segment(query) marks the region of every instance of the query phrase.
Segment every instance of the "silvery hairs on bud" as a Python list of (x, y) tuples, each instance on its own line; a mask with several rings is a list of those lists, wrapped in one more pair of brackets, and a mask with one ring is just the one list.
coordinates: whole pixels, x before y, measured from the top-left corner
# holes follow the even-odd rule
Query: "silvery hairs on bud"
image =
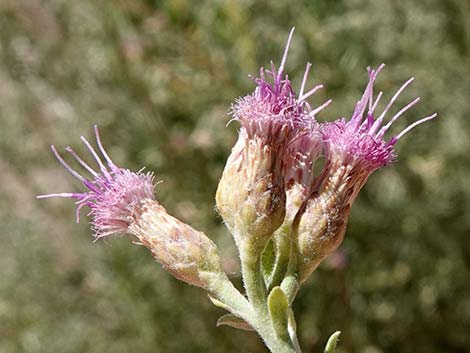
[(144, 200), (142, 207), (142, 214), (129, 226), (129, 233), (135, 236), (139, 242), (150, 250), (158, 262), (178, 279), (193, 285), (208, 289), (210, 285), (208, 281), (208, 274), (212, 274), (216, 275), (223, 272), (220, 261), (216, 245), (203, 233), (198, 231), (168, 214), (164, 208), (154, 200)]

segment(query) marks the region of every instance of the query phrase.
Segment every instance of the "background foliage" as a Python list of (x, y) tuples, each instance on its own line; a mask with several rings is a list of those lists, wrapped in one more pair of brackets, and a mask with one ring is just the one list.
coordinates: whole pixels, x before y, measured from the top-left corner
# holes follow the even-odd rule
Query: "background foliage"
[(366, 82), (365, 66), (388, 63), (377, 84), (388, 94), (412, 74), (418, 78), (400, 102), (420, 94), (424, 101), (407, 115), (408, 122), (437, 110), (441, 118), (425, 125), (399, 143), (399, 162), (374, 174), (353, 209), (349, 229), (341, 251), (320, 267), (295, 303), (304, 352), (320, 352), (327, 337), (336, 329), (343, 331), (339, 352), (462, 352), (470, 350), (470, 186), (469, 109), (470, 85), (470, 1), (462, 0), (388, 1), (384, 0), (302, 1), (287, 5), (286, 1), (130, 1), (0, 0), (0, 223), (2, 227), (0, 254), (0, 352), (96, 353), (111, 352), (266, 352), (254, 334), (214, 326), (219, 313), (200, 290), (179, 283), (161, 270), (145, 249), (134, 246), (125, 237), (93, 244), (85, 219), (77, 226), (74, 222), (74, 203), (63, 200), (36, 201), (35, 194), (77, 190), (80, 186), (60, 168), (47, 147), (52, 143), (84, 150), (79, 141), (79, 135), (92, 136), (92, 123), (99, 123), (106, 147), (119, 164), (136, 169), (143, 165), (157, 172), (159, 200), (176, 216), (209, 234), (224, 249), (225, 265), (235, 282), (239, 283), (238, 263), (231, 239), (214, 210), (214, 192), (227, 156), (236, 136), (236, 123), (226, 128), (228, 107), (234, 98), (248, 92), (254, 86), (247, 76), (272, 59), (279, 61), (290, 26), (297, 27), (287, 67), (295, 84), (299, 84), (306, 60), (314, 63), (314, 82), (324, 82), (327, 88), (312, 101), (318, 103), (331, 96), (335, 103), (320, 116), (326, 120), (349, 115)]

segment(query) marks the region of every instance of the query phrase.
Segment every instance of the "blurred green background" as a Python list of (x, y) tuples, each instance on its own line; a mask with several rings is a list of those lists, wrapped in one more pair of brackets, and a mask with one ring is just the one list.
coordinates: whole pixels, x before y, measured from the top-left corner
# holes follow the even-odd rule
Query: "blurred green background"
[(470, 1), (461, 0), (388, 1), (384, 0), (300, 1), (288, 5), (286, 1), (132, 1), (0, 0), (0, 221), (2, 228), (0, 252), (0, 352), (96, 353), (155, 352), (266, 352), (256, 335), (214, 325), (222, 310), (212, 307), (203, 291), (177, 282), (160, 268), (144, 248), (133, 246), (126, 237), (93, 243), (84, 215), (81, 225), (75, 224), (73, 202), (64, 199), (34, 200), (36, 194), (79, 190), (81, 186), (60, 167), (50, 152), (49, 145), (72, 146), (86, 156), (78, 136), (92, 137), (92, 123), (100, 124), (103, 141), (114, 161), (133, 170), (144, 166), (157, 173), (157, 197), (174, 215), (207, 233), (222, 248), (226, 268), (235, 282), (240, 283), (237, 256), (230, 237), (214, 210), (214, 193), (226, 159), (237, 136), (235, 123), (226, 128), (227, 112), (234, 98), (249, 92), (254, 86), (247, 76), (272, 59), (278, 62), (290, 27), (297, 26), (287, 67), (297, 88), (307, 60), (313, 62), (313, 83), (324, 82), (327, 88), (311, 100), (314, 105), (331, 97), (335, 103), (319, 116), (326, 120), (349, 115), (366, 82), (365, 66), (387, 64), (377, 83), (388, 97), (407, 78), (415, 74), (417, 81), (401, 96), (400, 104), (419, 94), (423, 100), (393, 130), (436, 110), (441, 117), (420, 127), (398, 143), (399, 162), (373, 174), (354, 207), (342, 250), (318, 269), (295, 303), (303, 352), (321, 352), (327, 337), (336, 329), (343, 331), (338, 352), (470, 352), (470, 107)]

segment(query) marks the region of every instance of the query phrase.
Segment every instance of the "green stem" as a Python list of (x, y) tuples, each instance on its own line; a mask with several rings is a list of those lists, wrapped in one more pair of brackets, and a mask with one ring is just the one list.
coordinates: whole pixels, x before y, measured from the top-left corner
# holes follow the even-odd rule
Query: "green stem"
[(294, 246), (292, 246), (291, 249), (289, 262), (288, 266), (287, 271), (283, 280), (282, 281), (280, 286), (286, 295), (290, 303), (292, 303), (300, 287), (300, 282), (298, 276), (298, 267), (297, 269), (298, 261), (298, 254), (296, 251)]
[(258, 333), (272, 353), (298, 353), (287, 338), (285, 341), (276, 335), (268, 312), (267, 301), (267, 293), (261, 270), (261, 251), (252, 251), (253, 247), (246, 246), (240, 249), (241, 259), (242, 274), (246, 292), (253, 309), (253, 314), (248, 317), (243, 317)]
[(241, 265), (243, 280), (247, 296), (255, 311), (267, 312), (266, 300), (267, 296), (265, 284), (262, 277), (261, 268), (261, 256), (247, 253), (248, 251), (241, 255)]
[(274, 332), (271, 321), (270, 321), (269, 317), (258, 317), (256, 321), (252, 324), (263, 340), (271, 353), (299, 353), (292, 345), (289, 341), (278, 338)]
[[(257, 304), (254, 308), (246, 299), (233, 285), (225, 274), (218, 274), (208, 273), (206, 274), (209, 284), (209, 291), (213, 297), (226, 305), (232, 313), (241, 318), (251, 325), (258, 333), (272, 353), (299, 353), (292, 346), (290, 342), (279, 339), (275, 334), (273, 328), (267, 309), (266, 296), (261, 295), (264, 291), (264, 282), (261, 280), (256, 280), (254, 266), (249, 268), (245, 267), (245, 272), (248, 276), (246, 277), (249, 283), (251, 296)], [(260, 287), (261, 282), (263, 285)]]
[(247, 300), (234, 286), (225, 273), (215, 275), (211, 273), (207, 275), (210, 276), (209, 281), (209, 286), (208, 290), (211, 295), (216, 299), (226, 305), (227, 305), (231, 312), (236, 315), (243, 318), (254, 315), (253, 308)]

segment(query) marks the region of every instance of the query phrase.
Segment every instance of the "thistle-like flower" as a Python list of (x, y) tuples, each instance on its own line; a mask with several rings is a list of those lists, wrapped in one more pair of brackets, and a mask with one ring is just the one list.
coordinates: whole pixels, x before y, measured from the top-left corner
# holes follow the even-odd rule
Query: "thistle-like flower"
[(96, 239), (113, 234), (126, 234), (130, 225), (142, 213), (141, 202), (145, 200), (155, 200), (154, 193), (154, 178), (152, 173), (134, 172), (116, 166), (105, 151), (100, 140), (98, 129), (95, 125), (96, 140), (99, 150), (106, 161), (107, 167), (98, 154), (88, 141), (82, 135), (81, 139), (96, 161), (99, 167), (99, 172), (94, 170), (78, 156), (70, 146), (65, 149), (94, 178), (90, 179), (84, 177), (77, 172), (64, 160), (52, 144), (51, 148), (55, 156), (63, 167), (86, 187), (87, 191), (80, 193), (61, 193), (41, 195), (37, 198), (63, 197), (77, 200), (77, 209), (76, 218), (78, 223), (80, 219), (80, 211), (85, 205), (90, 208), (91, 225)]
[(299, 96), (295, 94), (288, 76), (284, 76), (284, 69), (293, 32), (292, 29), (278, 70), (272, 62), (270, 70), (260, 69), (260, 76), (254, 79), (257, 86), (251, 94), (238, 99), (231, 109), (233, 120), (239, 121), (241, 125), (238, 141), (232, 150), (219, 185), (216, 197), (218, 210), (240, 246), (241, 240), (248, 240), (251, 247), (257, 248), (256, 254), (262, 250), (274, 231), (283, 223), (286, 212), (286, 201), (289, 205), (289, 189), (298, 182), (308, 183), (309, 177), (308, 169), (313, 167), (313, 162), (319, 155), (321, 139), (314, 115), (328, 105), (330, 101), (313, 110), (305, 100), (324, 86), (320, 85), (303, 94), (310, 65), (308, 63)]
[(123, 235), (127, 234), (131, 235), (141, 244), (147, 247), (162, 265), (177, 278), (191, 284), (205, 288), (209, 286), (207, 273), (221, 274), (222, 271), (215, 244), (203, 233), (199, 232), (168, 214), (164, 208), (155, 200), (153, 174), (149, 172), (145, 173), (141, 170), (136, 173), (116, 166), (105, 151), (100, 140), (98, 128), (95, 126), (96, 143), (105, 162), (85, 138), (80, 137), (97, 163), (100, 171), (96, 171), (78, 156), (70, 147), (65, 148), (81, 166), (92, 175), (92, 179), (85, 178), (77, 172), (63, 159), (54, 146), (51, 146), (53, 153), (63, 167), (86, 186), (87, 191), (80, 193), (62, 193), (41, 195), (37, 198), (63, 197), (77, 200), (77, 223), (80, 218), (80, 211), (85, 205), (90, 208), (91, 225), (96, 239), (115, 234)]
[(304, 280), (324, 257), (328, 255), (337, 248), (342, 241), (344, 235), (351, 206), (358, 194), (370, 175), (376, 170), (391, 163), (396, 156), (394, 146), (398, 140), (415, 127), (436, 117), (436, 113), (414, 122), (398, 134), (393, 136), (387, 141), (384, 136), (394, 122), (408, 110), (420, 101), (420, 97), (416, 98), (402, 108), (384, 125), (385, 116), (400, 94), (415, 78), (410, 79), (403, 84), (393, 96), (381, 114), (377, 118), (374, 113), (382, 95), (382, 91), (374, 99), (373, 86), (377, 76), (384, 66), (382, 63), (376, 70), (368, 69), (369, 81), (362, 97), (357, 103), (351, 118), (348, 122), (343, 118), (331, 123), (325, 123), (322, 127), (322, 132), (326, 162), (321, 175), (317, 177), (311, 190), (311, 195), (305, 205), (305, 209), (299, 220), (299, 236), (298, 245), (304, 264), (301, 276)]

